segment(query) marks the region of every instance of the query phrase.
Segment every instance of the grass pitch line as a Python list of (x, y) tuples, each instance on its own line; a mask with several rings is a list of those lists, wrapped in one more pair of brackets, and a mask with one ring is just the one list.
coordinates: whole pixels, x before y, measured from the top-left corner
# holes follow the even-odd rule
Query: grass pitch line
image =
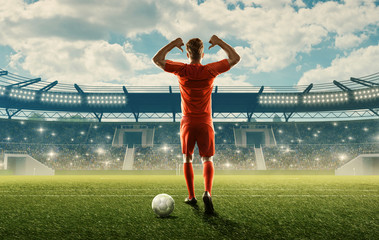
[[(98, 194), (100, 195), (92, 194), (9, 194), (5, 195), (0, 195), (0, 197), (154, 197), (156, 194)], [(277, 194), (279, 195), (271, 194), (251, 194), (253, 195), (244, 194), (240, 195), (240, 194), (227, 195), (223, 194), (216, 194), (212, 197), (379, 197), (379, 195), (362, 195), (346, 194), (342, 195), (330, 194), (315, 195), (309, 194)], [(186, 195), (170, 195), (176, 197), (182, 197)]]
[[(125, 191), (158, 191), (156, 190), (165, 191), (181, 191), (184, 189), (182, 188), (169, 188), (165, 189), (147, 188), (96, 188), (95, 190), (106, 191), (124, 190)], [(242, 188), (240, 189), (217, 189), (214, 191), (299, 191), (299, 189), (270, 189), (264, 188), (266, 189), (252, 188)], [(379, 192), (379, 190), (371, 189), (358, 189), (354, 190), (348, 189), (309, 189), (308, 191), (314, 192), (323, 191), (328, 191), (349, 192)], [(43, 191), (64, 192), (84, 192), (93, 191), (93, 190), (89, 190), (65, 189), (46, 189), (42, 190), (35, 190), (38, 191)], [(0, 191), (1, 192), (16, 192), (14, 191)]]

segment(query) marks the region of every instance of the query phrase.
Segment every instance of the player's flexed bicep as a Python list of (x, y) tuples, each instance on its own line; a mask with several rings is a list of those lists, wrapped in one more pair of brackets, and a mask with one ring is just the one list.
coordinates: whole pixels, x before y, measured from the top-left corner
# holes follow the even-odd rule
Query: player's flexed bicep
[(165, 58), (168, 52), (170, 52), (173, 48), (177, 47), (178, 48), (183, 52), (182, 46), (184, 46), (183, 40), (181, 38), (177, 38), (165, 46), (156, 53), (152, 60), (157, 66), (164, 70), (165, 70), (166, 61), (168, 61)]
[(230, 68), (237, 64), (240, 60), (240, 56), (239, 55), (235, 50), (235, 49), (225, 42), (215, 35), (213, 35), (210, 40), (209, 42), (211, 45), (209, 48), (209, 49), (215, 46), (216, 45), (220, 46), (227, 54), (228, 55), (228, 59), (227, 60), (230, 66)]

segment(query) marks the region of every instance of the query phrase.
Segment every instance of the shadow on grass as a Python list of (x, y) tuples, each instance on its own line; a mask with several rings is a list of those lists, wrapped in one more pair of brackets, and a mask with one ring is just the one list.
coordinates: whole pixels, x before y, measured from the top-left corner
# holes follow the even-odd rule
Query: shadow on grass
[(175, 216), (170, 215), (166, 217), (162, 217), (156, 216), (157, 219), (166, 219), (171, 220), (169, 219), (173, 220), (178, 218), (179, 217)]
[(207, 214), (202, 211), (197, 205), (193, 206), (192, 207), (194, 214), (198, 216), (204, 222), (211, 226), (217, 231), (223, 236), (229, 239), (236, 239), (234, 238), (242, 239), (246, 239), (249, 237), (245, 234), (247, 230), (247, 227), (241, 224), (229, 219), (227, 219), (221, 215), (216, 212), (213, 214)]

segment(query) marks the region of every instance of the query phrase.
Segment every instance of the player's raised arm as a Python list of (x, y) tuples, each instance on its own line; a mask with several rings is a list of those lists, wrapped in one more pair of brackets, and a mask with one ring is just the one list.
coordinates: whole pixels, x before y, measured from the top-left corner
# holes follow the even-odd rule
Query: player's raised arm
[(209, 48), (209, 49), (215, 46), (216, 45), (220, 46), (227, 54), (228, 56), (228, 61), (230, 65), (230, 67), (232, 67), (237, 64), (240, 60), (240, 57), (233, 47), (232, 47), (221, 39), (215, 35), (213, 35), (210, 40), (209, 42), (211, 45)]
[(180, 49), (183, 52), (182, 46), (184, 46), (183, 40), (181, 38), (177, 38), (168, 44), (158, 51), (152, 59), (152, 60), (156, 65), (164, 70), (166, 61), (165, 56), (166, 58), (167, 53), (171, 51), (172, 49), (176, 47)]

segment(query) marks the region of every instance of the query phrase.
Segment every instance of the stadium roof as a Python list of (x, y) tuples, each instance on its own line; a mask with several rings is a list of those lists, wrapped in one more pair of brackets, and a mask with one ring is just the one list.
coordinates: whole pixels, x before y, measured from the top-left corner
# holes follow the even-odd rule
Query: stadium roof
[[(100, 121), (104, 118), (131, 118), (137, 121), (142, 118), (170, 118), (174, 121), (180, 117), (181, 108), (179, 88), (170, 86), (153, 86), (149, 87), (127, 86), (92, 86), (43, 81), (41, 78), (29, 78), (10, 73), (5, 70), (0, 70), (0, 109), (0, 116), (5, 116), (9, 118), (16, 117), (28, 116), (27, 112), (32, 113), (36, 111), (48, 112), (47, 117), (57, 114), (78, 114), (95, 117)], [(243, 118), (250, 122), (253, 118), (271, 118), (279, 113), (287, 122), (291, 117), (302, 118), (314, 118), (318, 115), (322, 118), (374, 117), (379, 117), (378, 111), (379, 105), (379, 73), (357, 78), (353, 77), (349, 80), (335, 81), (325, 84), (313, 84), (301, 86), (262, 86), (258, 87), (224, 86), (214, 86), (212, 98), (212, 107), (215, 118)]]

